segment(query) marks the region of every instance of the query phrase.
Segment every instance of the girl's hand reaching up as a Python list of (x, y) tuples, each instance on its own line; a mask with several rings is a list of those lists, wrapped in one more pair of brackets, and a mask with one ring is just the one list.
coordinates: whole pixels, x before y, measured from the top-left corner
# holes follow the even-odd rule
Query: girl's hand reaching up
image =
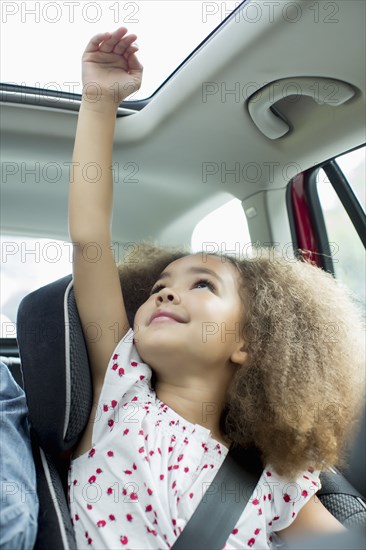
[(106, 101), (113, 104), (117, 107), (127, 97), (138, 90), (141, 85), (143, 67), (137, 59), (136, 54), (138, 47), (133, 44), (137, 37), (133, 34), (129, 34), (124, 26), (111, 33), (105, 33), (94, 36), (87, 45), (82, 58), (83, 97), (90, 102)]

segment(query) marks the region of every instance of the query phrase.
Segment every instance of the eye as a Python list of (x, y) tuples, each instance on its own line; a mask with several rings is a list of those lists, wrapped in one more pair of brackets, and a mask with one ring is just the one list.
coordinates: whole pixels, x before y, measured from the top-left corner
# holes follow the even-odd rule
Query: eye
[(193, 288), (208, 288), (211, 292), (215, 292), (216, 290), (216, 286), (210, 281), (206, 279), (199, 279), (195, 284), (194, 282)]
[(156, 284), (156, 286), (155, 284), (150, 292), (150, 296), (154, 294), (159, 292), (160, 290), (164, 288), (164, 285), (160, 284)]

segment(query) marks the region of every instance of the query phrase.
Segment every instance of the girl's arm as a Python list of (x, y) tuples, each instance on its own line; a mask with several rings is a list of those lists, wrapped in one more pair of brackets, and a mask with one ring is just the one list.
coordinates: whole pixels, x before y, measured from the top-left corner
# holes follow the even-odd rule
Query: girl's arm
[(300, 510), (296, 518), (290, 526), (278, 532), (279, 537), (287, 544), (291, 547), (291, 542), (316, 535), (322, 535), (346, 531), (345, 527), (324, 507), (316, 496), (313, 496)]
[(111, 249), (111, 225), (113, 186), (112, 173), (112, 150), (117, 108), (121, 101), (141, 86), (142, 68), (135, 54), (138, 48), (132, 45), (137, 35), (127, 35), (127, 28), (120, 28), (112, 34), (106, 33), (93, 37), (85, 50), (82, 61), (83, 77), (83, 96), (78, 121), (73, 158), (73, 173), (70, 184), (69, 201), (69, 233), (74, 246), (73, 273), (74, 292), (87, 346), (93, 377), (95, 399), (97, 399), (112, 352), (129, 327), (124, 305), (118, 272)]

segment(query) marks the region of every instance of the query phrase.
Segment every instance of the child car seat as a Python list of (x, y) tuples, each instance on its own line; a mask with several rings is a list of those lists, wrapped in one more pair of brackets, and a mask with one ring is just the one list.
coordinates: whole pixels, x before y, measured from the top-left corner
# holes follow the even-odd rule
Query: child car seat
[[(86, 347), (72, 287), (72, 276), (67, 276), (39, 289), (25, 297), (19, 306), (17, 322), (17, 334), (25, 392), (27, 398), (32, 434), (33, 449), (37, 475), (37, 489), (40, 503), (38, 535), (35, 548), (39, 550), (61, 550), (76, 549), (76, 545), (68, 507), (67, 492), (67, 475), (71, 453), (88, 422), (93, 400), (91, 378)], [(352, 487), (340, 473), (330, 471), (322, 474), (321, 478), (323, 487), (318, 493), (319, 498), (332, 514), (349, 528), (355, 525), (366, 524), (366, 508), (362, 495)], [(129, 312), (129, 318), (132, 323), (133, 312)]]
[(72, 288), (72, 279), (69, 275), (25, 297), (19, 306), (17, 322), (17, 336), (25, 391), (27, 399), (37, 477), (37, 490), (40, 502), (39, 525), (36, 548), (42, 549), (51, 548), (55, 550), (76, 549), (76, 544), (67, 503), (67, 474), (71, 453), (88, 421), (92, 404), (92, 385), (86, 348)]

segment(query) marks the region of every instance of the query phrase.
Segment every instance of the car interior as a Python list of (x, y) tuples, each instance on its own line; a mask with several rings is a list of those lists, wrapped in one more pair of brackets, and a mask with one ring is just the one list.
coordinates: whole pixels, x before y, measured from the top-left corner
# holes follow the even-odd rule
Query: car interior
[[(140, 243), (150, 241), (163, 246), (244, 255), (254, 254), (257, 246), (272, 247), (285, 258), (303, 257), (329, 272), (349, 288), (359, 308), (365, 308), (366, 244), (365, 188), (366, 3), (359, 0), (271, 2), (260, 0), (240, 2), (200, 2), (196, 16), (204, 25), (204, 39), (176, 64), (147, 97), (130, 97), (118, 108), (114, 150), (113, 249), (116, 261), (133, 265)], [(40, 504), (39, 529), (35, 548), (76, 549), (67, 503), (67, 471), (71, 454), (86, 425), (93, 402), (87, 354), (72, 288), (72, 268), (67, 216), (68, 187), (72, 172), (72, 153), (81, 94), (63, 86), (42, 88), (9, 78), (3, 70), (1, 77), (2, 178), (1, 183), (1, 357), (27, 395)], [(323, 473), (320, 500), (349, 531), (366, 528), (366, 512), (364, 427), (350, 450), (350, 466)], [(147, 4), (154, 5), (157, 25), (164, 17), (164, 2), (128, 2), (134, 8), (136, 35)], [(70, 41), (79, 42), (77, 24), (67, 28)], [(150, 63), (155, 64), (168, 52), (154, 51)], [(177, 22), (185, 3), (175, 1)], [(3, 56), (11, 56), (11, 46), (3, 41)], [(89, 24), (87, 36), (99, 31), (95, 22)], [(90, 166), (90, 178), (98, 178), (98, 167)], [(8, 10), (8, 22), (23, 15)], [(346, 549), (361, 542), (344, 541)]]

